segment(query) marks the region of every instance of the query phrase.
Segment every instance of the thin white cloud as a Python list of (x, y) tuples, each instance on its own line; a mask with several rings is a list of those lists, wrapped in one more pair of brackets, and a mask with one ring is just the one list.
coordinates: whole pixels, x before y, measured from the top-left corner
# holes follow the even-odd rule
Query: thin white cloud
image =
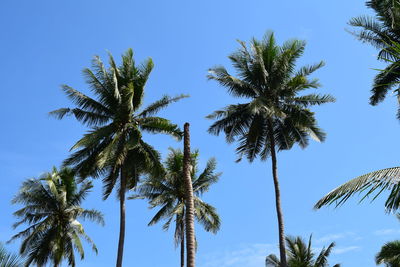
[(361, 248), (358, 246), (349, 246), (347, 247), (335, 247), (332, 252), (332, 254), (337, 254), (335, 255), (342, 254), (353, 251), (358, 250)]
[(328, 234), (319, 238), (318, 237), (315, 241), (316, 244), (324, 244), (332, 242), (337, 240), (346, 238), (346, 239), (350, 238), (354, 240), (359, 240), (360, 238), (353, 232), (344, 232), (342, 233)]
[(374, 232), (374, 234), (379, 236), (386, 235), (400, 234), (400, 230), (398, 229), (380, 229), (382, 230), (378, 230)]
[(250, 244), (248, 245), (244, 245), (239, 248), (232, 249), (230, 250), (228, 249), (222, 252), (218, 252), (200, 257), (199, 260), (199, 267), (257, 267), (265, 265), (265, 257), (272, 253), (277, 254), (278, 251), (275, 245), (267, 244)]
[(317, 241), (314, 242), (319, 243), (325, 243), (334, 241), (345, 237), (346, 235), (342, 233), (343, 234), (329, 234), (315, 240)]

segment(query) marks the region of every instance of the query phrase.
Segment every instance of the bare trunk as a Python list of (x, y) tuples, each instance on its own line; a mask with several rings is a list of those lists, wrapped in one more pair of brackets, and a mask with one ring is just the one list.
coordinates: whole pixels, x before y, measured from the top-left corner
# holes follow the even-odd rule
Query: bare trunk
[(184, 223), (182, 220), (181, 225), (181, 242), (180, 246), (181, 252), (180, 250), (181, 254), (180, 256), (181, 258), (180, 266), (183, 267), (185, 266), (185, 232)]
[(194, 217), (194, 207), (193, 192), (191, 176), (191, 163), (190, 144), (189, 123), (185, 123), (184, 128), (184, 147), (183, 170), (185, 185), (185, 202), (186, 210), (185, 215), (186, 223), (185, 227), (186, 233), (186, 239), (187, 261), (187, 267), (195, 267), (195, 240)]
[(126, 183), (126, 178), (122, 171), (121, 170), (121, 174), (120, 181), (121, 182), (120, 189), (120, 230), (119, 237), (118, 250), (116, 267), (122, 267), (123, 255), (124, 246), (125, 232), (125, 203)]
[(270, 121), (269, 125), (271, 149), (272, 167), (272, 172), (274, 184), (275, 193), (276, 207), (277, 216), (278, 220), (279, 236), (279, 243), (280, 257), (281, 267), (287, 267), (285, 241), (284, 226), (283, 215), (281, 207), (281, 202), (280, 189), (277, 171), (277, 162), (275, 146), (275, 141), (274, 139), (272, 123)]

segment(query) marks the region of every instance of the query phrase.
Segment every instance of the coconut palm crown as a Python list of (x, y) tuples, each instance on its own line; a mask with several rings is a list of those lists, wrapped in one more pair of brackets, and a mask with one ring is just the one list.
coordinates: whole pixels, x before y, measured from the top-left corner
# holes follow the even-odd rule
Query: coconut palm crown
[(304, 54), (305, 42), (297, 40), (292, 40), (285, 43), (280, 47), (276, 43), (274, 33), (267, 33), (262, 41), (253, 39), (248, 47), (245, 42), (240, 42), (241, 48), (229, 57), (239, 77), (232, 76), (224, 67), (220, 66), (210, 69), (208, 78), (216, 81), (228, 89), (228, 93), (235, 97), (249, 100), (249, 102), (230, 105), (209, 115), (208, 118), (218, 120), (209, 127), (209, 133), (218, 134), (222, 131), (225, 135), (228, 143), (238, 142), (237, 152), (240, 158), (245, 155), (251, 162), (259, 155), (264, 161), (270, 154), (273, 147), (279, 150), (289, 149), (296, 143), (303, 147), (308, 145), (310, 136), (318, 141), (324, 141), (325, 133), (318, 127), (314, 113), (310, 111), (309, 106), (324, 104), (335, 100), (332, 96), (315, 94), (299, 95), (306, 89), (321, 87), (317, 79), (309, 79), (308, 76), (323, 66), (324, 62), (302, 67), (296, 70), (296, 61)]
[(75, 174), (71, 169), (65, 168), (58, 170), (54, 167), (52, 172), (46, 173), (39, 178), (26, 180), (22, 185), (18, 193), (13, 200), (13, 204), (21, 204), (24, 206), (13, 214), (19, 219), (14, 225), (14, 228), (27, 224), (27, 228), (12, 237), (10, 241), (21, 238), (22, 242), (20, 249), (20, 253), (26, 257), (26, 266), (33, 264), (39, 266), (43, 266), (50, 261), (56, 266), (60, 266), (61, 263), (65, 258), (70, 266), (76, 266), (75, 255), (75, 250), (80, 255), (81, 260), (85, 256), (81, 238), (85, 239), (92, 247), (97, 254), (97, 248), (89, 236), (87, 236), (82, 225), (78, 219), (88, 219), (104, 225), (103, 214), (95, 209), (85, 209), (80, 206), (83, 201), (92, 188), (92, 184), (88, 181), (84, 182), (78, 187)]
[[(317, 256), (312, 248), (312, 236), (310, 236), (308, 244), (300, 237), (286, 237), (286, 243), (288, 251), (288, 267), (329, 267), (328, 258), (332, 251), (336, 243), (332, 242), (327, 248), (323, 247)], [(266, 267), (281, 267), (280, 261), (276, 255), (272, 254), (266, 258)], [(340, 267), (340, 264), (336, 264), (332, 267)]]
[[(161, 207), (149, 223), (149, 226), (157, 223), (162, 220), (166, 221), (163, 226), (163, 230), (168, 230), (172, 222), (175, 224), (175, 231), (174, 238), (176, 246), (181, 245), (181, 266), (184, 266), (185, 218), (185, 192), (183, 172), (183, 151), (170, 148), (170, 152), (164, 164), (165, 168), (165, 175), (162, 177), (150, 177), (137, 187), (137, 194), (130, 198), (144, 198), (149, 200), (150, 208)], [(203, 226), (206, 231), (216, 233), (220, 227), (220, 219), (215, 208), (201, 199), (202, 194), (208, 191), (211, 185), (217, 182), (221, 174), (215, 172), (216, 166), (216, 161), (213, 157), (208, 161), (204, 170), (199, 175), (198, 162), (198, 158), (199, 154), (196, 150), (191, 156), (191, 175), (193, 188), (195, 217), (197, 221)]]
[[(63, 163), (71, 166), (83, 177), (103, 177), (104, 187), (104, 199), (109, 196), (120, 176), (126, 176), (131, 189), (134, 185), (140, 172), (144, 169), (153, 169), (159, 165), (159, 156), (152, 146), (145, 142), (142, 137), (142, 131), (150, 133), (165, 133), (180, 139), (182, 134), (178, 126), (163, 118), (154, 116), (158, 112), (170, 104), (188, 96), (182, 95), (174, 97), (164, 96), (159, 100), (141, 109), (144, 96), (144, 88), (154, 65), (150, 58), (138, 66), (135, 65), (132, 48), (128, 50), (122, 57), (122, 65), (118, 67), (113, 57), (109, 54), (109, 70), (105, 67), (100, 58), (96, 56), (92, 63), (92, 69), (86, 68), (82, 71), (95, 97), (95, 99), (78, 91), (67, 85), (61, 86), (67, 97), (78, 107), (74, 108), (62, 108), (49, 113), (60, 120), (66, 115), (73, 115), (77, 120), (91, 128), (71, 149), (76, 151)], [(136, 160), (143, 161), (138, 164), (130, 164)]]

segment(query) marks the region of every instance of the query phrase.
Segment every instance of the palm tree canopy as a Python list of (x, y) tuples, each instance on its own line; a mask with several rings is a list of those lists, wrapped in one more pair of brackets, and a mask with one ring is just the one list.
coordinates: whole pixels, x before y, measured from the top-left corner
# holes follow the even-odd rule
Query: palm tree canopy
[(64, 164), (70, 166), (83, 178), (90, 176), (96, 177), (103, 176), (104, 192), (104, 199), (109, 196), (120, 176), (124, 175), (129, 178), (127, 187), (132, 188), (136, 185), (139, 175), (144, 172), (160, 170), (159, 155), (157, 151), (142, 139), (142, 132), (155, 133), (164, 133), (169, 134), (177, 138), (181, 138), (181, 132), (179, 128), (168, 120), (154, 115), (166, 106), (188, 96), (182, 95), (174, 97), (165, 96), (145, 108), (141, 108), (144, 96), (145, 85), (153, 68), (152, 60), (148, 59), (138, 66), (135, 65), (131, 48), (122, 57), (122, 64), (118, 67), (113, 57), (109, 54), (109, 68), (107, 69), (99, 57), (95, 57), (92, 64), (92, 69), (87, 68), (83, 71), (86, 81), (95, 97), (93, 98), (65, 84), (62, 88), (70, 100), (75, 104), (77, 108), (62, 108), (49, 113), (61, 120), (66, 115), (72, 115), (79, 121), (92, 128), (70, 149), (75, 151), (69, 158), (65, 160)]
[[(185, 192), (183, 172), (183, 152), (178, 149), (174, 149), (170, 148), (170, 152), (165, 162), (165, 175), (162, 177), (153, 177), (149, 176), (144, 182), (137, 187), (137, 195), (130, 197), (131, 199), (140, 197), (148, 199), (150, 204), (150, 208), (161, 207), (149, 223), (150, 226), (157, 223), (161, 220), (166, 220), (163, 229), (168, 230), (172, 220), (175, 220), (175, 238), (176, 246), (181, 240), (181, 224), (184, 220), (185, 202)], [(193, 187), (194, 199), (195, 217), (200, 224), (204, 227), (206, 231), (216, 233), (220, 227), (220, 219), (214, 207), (200, 199), (203, 193), (208, 191), (211, 185), (217, 182), (221, 174), (215, 172), (216, 166), (216, 161), (213, 157), (208, 161), (203, 171), (199, 175), (198, 164), (198, 158), (199, 154), (196, 150), (191, 156), (191, 167), (192, 165), (191, 175)]]
[[(286, 242), (288, 261), (288, 267), (329, 267), (328, 258), (332, 251), (336, 243), (332, 242), (327, 248), (323, 247), (318, 256), (313, 252), (311, 239), (312, 239), (311, 235), (307, 244), (301, 237), (286, 237)], [(277, 256), (271, 253), (266, 259), (266, 267), (280, 267), (281, 265), (279, 260)], [(332, 267), (340, 267), (340, 264), (336, 264)]]
[(77, 251), (82, 259), (84, 258), (84, 252), (81, 237), (85, 239), (92, 247), (97, 254), (97, 248), (89, 236), (87, 236), (82, 225), (77, 219), (88, 219), (104, 225), (103, 216), (101, 212), (92, 209), (90, 210), (79, 207), (92, 188), (92, 183), (87, 181), (78, 186), (77, 184), (75, 174), (71, 169), (65, 168), (58, 171), (55, 167), (52, 172), (46, 173), (41, 178), (26, 180), (22, 185), (18, 193), (11, 202), (14, 204), (22, 204), (24, 207), (13, 213), (19, 220), (14, 224), (14, 228), (25, 224), (29, 225), (26, 229), (13, 236), (10, 241), (20, 238), (23, 240), (20, 249), (20, 253), (27, 256), (26, 267), (33, 263), (42, 266), (51, 260), (56, 266), (64, 259), (68, 260), (69, 265), (75, 266), (75, 260), (74, 251)]
[(318, 209), (324, 206), (333, 204), (339, 206), (346, 202), (350, 197), (358, 193), (363, 194), (361, 201), (372, 195), (372, 201), (384, 191), (390, 191), (389, 196), (385, 203), (385, 206), (388, 212), (394, 211), (399, 208), (400, 200), (400, 167), (394, 167), (376, 171), (362, 175), (349, 181), (333, 190), (330, 192), (317, 202), (314, 208)]
[[(372, 45), (379, 50), (378, 59), (388, 63), (387, 67), (375, 77), (371, 93), (370, 102), (372, 105), (376, 105), (382, 101), (383, 101), (389, 91), (396, 88), (395, 93), (399, 96), (398, 83), (400, 80), (400, 66), (398, 63), (398, 58), (393, 57), (395, 47), (394, 43), (400, 43), (400, 6), (399, 1), (387, 0), (371, 0), (366, 2), (367, 7), (373, 10), (376, 16), (361, 16), (351, 19), (349, 23), (351, 26), (361, 29), (351, 33), (363, 42), (368, 43)], [(400, 120), (400, 110), (398, 113), (398, 117)]]
[(383, 264), (388, 267), (400, 267), (400, 240), (395, 240), (397, 241), (392, 241), (385, 244), (377, 254), (375, 258), (377, 266), (378, 265)]
[(20, 267), (24, 265), (23, 261), (19, 255), (12, 253), (8, 252), (4, 246), (4, 245), (0, 243), (0, 267)]
[(289, 149), (296, 143), (304, 148), (308, 145), (310, 136), (319, 142), (325, 140), (325, 134), (318, 126), (313, 112), (310, 111), (309, 107), (335, 101), (333, 97), (329, 95), (310, 94), (300, 95), (306, 89), (321, 87), (317, 79), (309, 79), (308, 76), (323, 66), (323, 62), (296, 69), (296, 61), (304, 54), (305, 42), (297, 40), (288, 41), (281, 46), (277, 45), (273, 33), (267, 33), (262, 41), (252, 39), (249, 45), (240, 41), (241, 49), (229, 56), (234, 68), (237, 72), (237, 77), (233, 76), (223, 66), (218, 66), (209, 70), (208, 78), (216, 81), (227, 89), (232, 96), (246, 99), (250, 102), (230, 105), (209, 115), (208, 118), (217, 120), (209, 127), (209, 132), (217, 135), (223, 130), (228, 144), (237, 140), (238, 146), (236, 150), (240, 160), (244, 155), (252, 162), (259, 154), (264, 161), (269, 156), (272, 144), (270, 137), (274, 137), (273, 144), (280, 150)]

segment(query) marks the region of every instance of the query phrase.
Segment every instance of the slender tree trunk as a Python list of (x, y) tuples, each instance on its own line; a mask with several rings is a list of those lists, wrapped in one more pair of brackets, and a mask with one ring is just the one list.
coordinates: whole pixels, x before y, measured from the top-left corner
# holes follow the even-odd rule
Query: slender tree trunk
[(181, 230), (181, 242), (180, 246), (181, 250), (181, 255), (180, 253), (181, 259), (180, 266), (183, 267), (185, 266), (185, 232), (184, 221), (181, 221), (181, 226), (180, 224)]
[(185, 203), (186, 209), (185, 216), (186, 222), (185, 226), (186, 234), (186, 240), (187, 262), (187, 267), (195, 267), (195, 240), (194, 217), (194, 204), (192, 183), (191, 176), (191, 161), (190, 144), (189, 123), (185, 123), (184, 128), (184, 147), (183, 170), (185, 186)]
[(118, 250), (116, 267), (122, 267), (123, 255), (124, 246), (125, 232), (125, 203), (126, 183), (126, 178), (121, 169), (120, 183), (121, 181), (120, 188), (120, 230), (119, 237)]
[(283, 214), (281, 206), (281, 202), (280, 189), (277, 170), (277, 162), (275, 146), (275, 141), (274, 139), (272, 123), (269, 121), (269, 132), (271, 148), (272, 168), (272, 172), (275, 192), (276, 208), (277, 216), (278, 220), (279, 236), (279, 243), (280, 257), (281, 267), (287, 267), (285, 240), (284, 227)]

